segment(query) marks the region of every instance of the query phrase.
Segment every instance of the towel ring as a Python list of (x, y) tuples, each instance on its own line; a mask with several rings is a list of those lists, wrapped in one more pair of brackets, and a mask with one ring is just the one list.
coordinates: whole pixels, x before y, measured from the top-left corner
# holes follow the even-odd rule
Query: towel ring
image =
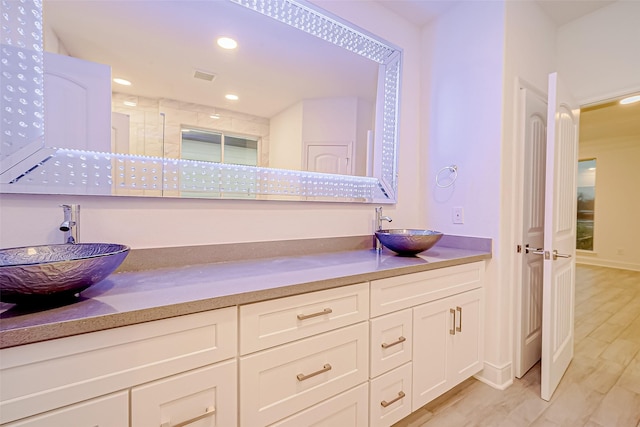
[[(456, 165), (450, 165), (442, 168), (436, 173), (436, 185), (441, 188), (445, 188), (449, 187), (454, 184), (457, 178), (458, 174), (458, 169)], [(445, 184), (441, 184), (441, 179), (445, 178), (442, 174), (445, 170), (449, 172), (446, 179), (449, 179), (449, 182)]]

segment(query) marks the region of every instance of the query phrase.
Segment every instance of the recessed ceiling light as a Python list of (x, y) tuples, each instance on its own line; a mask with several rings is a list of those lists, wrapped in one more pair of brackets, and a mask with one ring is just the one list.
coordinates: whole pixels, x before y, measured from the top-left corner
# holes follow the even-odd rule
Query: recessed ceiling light
[(218, 114), (213, 114), (209, 116), (210, 118), (215, 119), (220, 119), (220, 115)]
[(636, 95), (634, 96), (628, 97), (621, 100), (620, 103), (621, 104), (629, 104), (633, 103), (638, 102), (640, 101), (640, 95)]
[(113, 81), (118, 84), (122, 85), (129, 86), (132, 84), (131, 82), (125, 79), (119, 78), (114, 78)]
[(234, 101), (239, 99), (239, 97), (237, 95), (233, 94), (228, 94), (224, 96), (226, 99)]
[(137, 103), (133, 101), (124, 101), (123, 103), (124, 105), (133, 107), (137, 106)]
[(228, 49), (229, 50), (234, 49), (238, 46), (237, 42), (233, 39), (228, 37), (221, 37), (217, 39), (217, 44), (224, 49)]

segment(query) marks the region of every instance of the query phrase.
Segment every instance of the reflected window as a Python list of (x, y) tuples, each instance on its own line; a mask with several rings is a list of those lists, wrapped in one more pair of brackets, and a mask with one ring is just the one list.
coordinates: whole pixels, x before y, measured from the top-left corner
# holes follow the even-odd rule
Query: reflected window
[(594, 223), (595, 201), (596, 165), (596, 159), (587, 159), (585, 160), (579, 160), (578, 165), (577, 190), (577, 220), (576, 249), (594, 251)]
[(182, 129), (181, 158), (183, 159), (242, 165), (257, 166), (258, 154), (258, 137), (244, 136), (228, 134), (224, 132), (183, 127)]

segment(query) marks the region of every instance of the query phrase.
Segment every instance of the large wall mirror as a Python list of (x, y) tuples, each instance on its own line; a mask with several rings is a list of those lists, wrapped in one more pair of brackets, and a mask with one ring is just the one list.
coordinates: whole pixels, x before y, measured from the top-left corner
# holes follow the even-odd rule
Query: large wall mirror
[[(3, 107), (1, 191), (20, 193), (123, 195), (395, 203), (397, 190), (397, 150), (401, 49), (304, 1), (278, 0), (150, 1), (68, 0), (8, 1), (2, 38), (4, 77), (13, 77), (17, 85), (2, 85)], [(224, 36), (237, 44), (231, 49), (216, 44)]]

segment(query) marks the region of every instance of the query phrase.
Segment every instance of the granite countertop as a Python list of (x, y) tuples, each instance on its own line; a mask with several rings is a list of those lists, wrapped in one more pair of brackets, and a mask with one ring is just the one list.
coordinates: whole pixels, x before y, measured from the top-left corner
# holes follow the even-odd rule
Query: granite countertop
[(238, 261), (115, 273), (106, 279), (82, 292), (78, 299), (65, 306), (36, 310), (0, 302), (0, 348), (4, 348), (176, 316), (353, 284), (378, 279), (489, 259), (491, 252), (490, 242), (482, 246), (464, 245), (456, 247), (439, 244), (416, 257), (401, 257), (386, 249), (379, 253), (372, 249), (362, 249), (339, 252)]

